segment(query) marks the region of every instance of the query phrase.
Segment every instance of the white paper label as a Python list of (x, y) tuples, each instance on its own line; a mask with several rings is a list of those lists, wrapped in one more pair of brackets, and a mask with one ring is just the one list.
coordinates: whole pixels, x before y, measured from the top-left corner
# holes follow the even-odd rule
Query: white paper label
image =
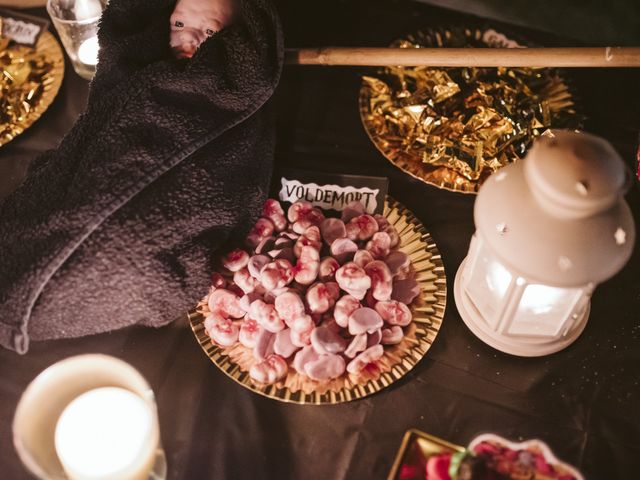
[(34, 45), (41, 29), (39, 25), (29, 23), (9, 17), (5, 17), (3, 20), (3, 25), (2, 34), (18, 43), (30, 45)]
[(279, 193), (280, 200), (289, 202), (306, 201), (322, 209), (329, 209), (341, 211), (351, 202), (358, 201), (363, 204), (367, 213), (373, 213), (377, 206), (376, 197), (380, 190), (363, 187), (358, 188), (350, 186), (342, 187), (334, 184), (328, 185), (319, 185), (315, 183), (302, 183), (297, 180), (290, 180), (283, 177), (281, 179), (282, 187)]

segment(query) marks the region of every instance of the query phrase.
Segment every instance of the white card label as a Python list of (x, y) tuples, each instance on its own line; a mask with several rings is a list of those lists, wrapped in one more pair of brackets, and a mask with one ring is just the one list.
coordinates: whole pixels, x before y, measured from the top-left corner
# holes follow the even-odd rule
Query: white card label
[(358, 201), (364, 205), (366, 212), (371, 214), (375, 212), (377, 206), (377, 202), (376, 198), (380, 191), (379, 189), (373, 189), (366, 187), (358, 187), (348, 186), (342, 187), (334, 184), (324, 185), (319, 185), (315, 183), (303, 183), (294, 179), (290, 180), (282, 176), (281, 181), (282, 186), (279, 193), (280, 200), (292, 203), (298, 201), (306, 201), (322, 209), (329, 209), (341, 211), (351, 202)]

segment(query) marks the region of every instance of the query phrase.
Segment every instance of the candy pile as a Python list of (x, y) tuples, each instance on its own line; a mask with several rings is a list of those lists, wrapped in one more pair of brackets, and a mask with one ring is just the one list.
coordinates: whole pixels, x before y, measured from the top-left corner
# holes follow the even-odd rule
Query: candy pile
[(382, 358), (385, 346), (401, 343), (412, 316), (409, 306), (420, 291), (409, 257), (397, 248), (399, 241), (398, 231), (381, 215), (367, 215), (360, 203), (350, 204), (342, 213), (342, 218), (326, 218), (321, 210), (304, 201), (291, 204), (286, 214), (278, 201), (270, 199), (265, 203), (262, 215), (246, 239), (247, 249), (235, 249), (221, 258), (221, 270), (213, 274), (211, 289), (207, 298), (204, 327), (212, 342), (223, 348), (239, 344), (252, 350), (254, 362), (249, 371), (252, 380), (261, 384), (272, 384), (283, 379), (292, 367), (298, 374), (320, 382), (335, 379), (346, 373), (356, 376), (369, 365)]
[[(576, 111), (571, 93), (565, 81), (556, 70), (539, 68), (465, 68), (405, 67), (391, 66), (378, 70), (375, 76), (363, 76), (364, 116), (365, 126), (383, 152), (401, 152), (414, 161), (432, 169), (445, 169), (460, 176), (460, 180), (469, 183), (477, 182), (499, 168), (522, 157), (534, 138), (550, 128), (563, 128), (574, 129), (580, 126), (581, 118)], [(463, 28), (429, 29), (396, 42), (391, 46), (405, 48), (519, 46), (495, 31)]]
[(415, 468), (401, 468), (399, 479), (406, 480), (417, 478), (422, 478), (426, 480), (517, 480), (521, 479), (540, 480), (577, 480), (576, 476), (566, 467), (561, 464), (553, 464), (549, 462), (541, 450), (533, 448), (511, 448), (497, 442), (483, 441), (474, 447), (472, 452), (468, 450), (454, 453), (446, 453), (430, 456), (427, 460), (422, 475), (417, 476)]
[(37, 52), (31, 48), (10, 43), (9, 39), (0, 36), (0, 145), (5, 143), (21, 132), (32, 113), (41, 99), (46, 86), (53, 81), (51, 74), (53, 63), (47, 59), (45, 55)]

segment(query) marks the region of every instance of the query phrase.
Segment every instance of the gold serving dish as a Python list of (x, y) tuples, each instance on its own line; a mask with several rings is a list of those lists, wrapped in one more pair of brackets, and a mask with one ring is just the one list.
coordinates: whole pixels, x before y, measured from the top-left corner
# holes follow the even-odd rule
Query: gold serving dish
[(390, 224), (394, 225), (400, 236), (399, 249), (407, 254), (416, 273), (416, 279), (421, 287), (421, 293), (411, 305), (413, 320), (400, 344), (385, 348), (385, 354), (379, 362), (380, 367), (357, 382), (346, 376), (327, 382), (314, 382), (291, 369), (284, 381), (271, 385), (257, 385), (250, 379), (248, 371), (252, 361), (251, 351), (239, 344), (226, 348), (222, 348), (212, 343), (205, 331), (203, 323), (205, 317), (201, 311), (194, 310), (188, 314), (188, 319), (196, 339), (209, 359), (229, 377), (243, 386), (257, 393), (280, 401), (303, 404), (336, 404), (359, 399), (377, 392), (394, 383), (408, 373), (423, 357), (431, 346), (441, 326), (446, 304), (446, 277), (440, 254), (432, 237), (419, 220), (407, 209), (393, 199), (387, 198), (384, 214)]
[(53, 35), (45, 30), (41, 35), (34, 49), (26, 46), (16, 45), (9, 46), (7, 39), (0, 38), (0, 59), (0, 66), (2, 78), (0, 78), (0, 146), (7, 143), (27, 129), (44, 113), (54, 100), (60, 88), (64, 75), (64, 57), (61, 47)]
[[(421, 181), (447, 190), (465, 193), (475, 193), (490, 174), (505, 165), (523, 157), (534, 138), (550, 128), (579, 129), (582, 117), (576, 112), (573, 96), (566, 82), (557, 70), (545, 68), (406, 67), (389, 66), (377, 70), (374, 74), (363, 77), (359, 100), (360, 115), (366, 132), (376, 147), (392, 164)], [(452, 28), (427, 30), (394, 42), (391, 46), (400, 48), (441, 47), (522, 47), (518, 43), (491, 29)]]

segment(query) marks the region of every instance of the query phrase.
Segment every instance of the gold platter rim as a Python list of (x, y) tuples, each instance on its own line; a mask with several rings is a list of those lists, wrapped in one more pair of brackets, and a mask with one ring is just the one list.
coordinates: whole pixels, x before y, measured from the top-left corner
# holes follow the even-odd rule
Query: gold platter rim
[[(385, 205), (385, 217), (397, 214), (396, 224), (403, 218), (406, 223), (404, 230), (399, 232), (401, 240), (400, 247), (407, 247), (416, 242), (420, 243), (420, 248), (412, 251), (409, 255), (415, 257), (421, 254), (427, 254), (426, 260), (432, 265), (428, 271), (433, 274), (433, 280), (417, 279), (422, 288), (421, 295), (422, 299), (432, 297), (436, 299), (427, 303), (434, 313), (415, 312), (413, 305), (416, 338), (411, 342), (416, 344), (404, 351), (400, 362), (394, 364), (390, 371), (385, 372), (364, 384), (342, 389), (338, 392), (328, 391), (322, 394), (315, 391), (308, 394), (300, 390), (293, 392), (285, 386), (281, 387), (276, 385), (258, 386), (251, 381), (248, 372), (244, 371), (226, 355), (220, 351), (224, 350), (213, 344), (204, 331), (204, 316), (199, 312), (192, 310), (187, 313), (187, 319), (195, 338), (205, 354), (217, 368), (234, 381), (253, 392), (266, 397), (287, 403), (310, 405), (335, 405), (363, 398), (378, 392), (406, 376), (423, 358), (435, 340), (443, 321), (447, 297), (446, 275), (440, 253), (430, 233), (411, 211), (391, 197), (387, 197)], [(407, 244), (403, 241), (413, 235), (420, 236)]]

